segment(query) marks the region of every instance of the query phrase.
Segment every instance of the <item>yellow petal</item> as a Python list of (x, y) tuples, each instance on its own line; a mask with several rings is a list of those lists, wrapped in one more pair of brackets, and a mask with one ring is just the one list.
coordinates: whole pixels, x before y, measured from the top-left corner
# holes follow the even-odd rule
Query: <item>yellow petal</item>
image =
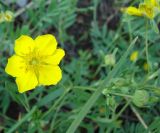
[(144, 0), (144, 4), (147, 4), (149, 6), (154, 6), (155, 7), (159, 5), (159, 4), (158, 0)]
[(62, 73), (60, 68), (58, 67), (60, 66), (49, 65), (48, 65), (41, 67), (39, 70), (39, 84), (42, 85), (55, 85), (60, 81), (62, 77)]
[(154, 8), (151, 6), (144, 3), (139, 5), (139, 9), (142, 13), (143, 15), (150, 19), (153, 19), (155, 15)]
[(40, 52), (38, 53), (41, 55), (52, 55), (55, 51), (57, 46), (57, 42), (54, 36), (50, 34), (46, 34), (48, 35), (43, 35), (39, 36), (35, 39), (36, 45), (36, 50)]
[(8, 59), (8, 61), (7, 65), (5, 69), (6, 73), (7, 73), (13, 76), (14, 77), (20, 76), (22, 72), (23, 73), (24, 73), (26, 68), (25, 64), (25, 60), (19, 56), (15, 55), (14, 55)]
[(124, 11), (125, 12), (130, 15), (141, 16), (142, 16), (142, 14), (140, 10), (138, 8), (130, 6), (130, 7), (123, 9)]
[(32, 71), (26, 71), (26, 72), (21, 74), (21, 76), (16, 78), (16, 82), (18, 87), (18, 91), (21, 93), (25, 92), (26, 91), (34, 89), (38, 84), (37, 78), (34, 72)]
[(46, 64), (55, 65), (58, 65), (63, 57), (64, 57), (65, 53), (63, 49), (56, 49), (55, 53), (53, 55), (49, 56), (48, 56), (42, 61)]
[(23, 56), (32, 52), (33, 52), (35, 44), (33, 39), (31, 37), (24, 35), (20, 36), (15, 42), (15, 48), (14, 49), (17, 55), (19, 55)]
[(158, 0), (150, 0), (150, 1), (153, 7), (154, 6), (158, 6)]

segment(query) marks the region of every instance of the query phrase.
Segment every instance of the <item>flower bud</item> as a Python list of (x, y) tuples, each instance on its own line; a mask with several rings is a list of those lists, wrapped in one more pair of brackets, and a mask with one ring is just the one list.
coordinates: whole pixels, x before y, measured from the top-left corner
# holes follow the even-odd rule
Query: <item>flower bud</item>
[(114, 66), (116, 62), (115, 55), (111, 54), (109, 54), (104, 57), (105, 65), (110, 66)]
[(141, 107), (142, 107), (148, 103), (149, 99), (149, 95), (147, 91), (143, 90), (136, 90), (134, 95), (133, 96), (133, 102), (136, 106)]

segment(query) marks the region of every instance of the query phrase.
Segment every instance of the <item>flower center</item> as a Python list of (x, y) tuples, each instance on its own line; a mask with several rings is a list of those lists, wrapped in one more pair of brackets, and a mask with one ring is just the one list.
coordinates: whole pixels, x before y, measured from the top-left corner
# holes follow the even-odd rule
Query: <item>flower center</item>
[(32, 58), (29, 62), (30, 65), (38, 65), (39, 63), (38, 59), (34, 58)]

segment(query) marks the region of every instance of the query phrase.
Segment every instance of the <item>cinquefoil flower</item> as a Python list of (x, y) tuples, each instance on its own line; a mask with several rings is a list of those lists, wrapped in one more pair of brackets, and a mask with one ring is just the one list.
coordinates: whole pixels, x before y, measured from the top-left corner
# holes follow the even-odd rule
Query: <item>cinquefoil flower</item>
[(55, 85), (60, 81), (62, 77), (62, 73), (60, 67), (58, 66), (61, 60), (64, 57), (65, 53), (63, 49), (57, 48), (57, 42), (54, 36), (50, 34), (46, 34), (48, 35), (44, 35), (38, 36), (34, 41), (31, 37), (24, 35), (23, 35), (15, 41), (15, 45), (14, 49), (15, 53), (13, 56), (8, 59), (8, 63), (5, 69), (6, 72), (14, 77), (16, 77), (16, 81), (18, 88), (18, 92), (22, 93), (26, 91), (34, 89), (36, 86), (41, 85)]
[(159, 1), (157, 0), (144, 0), (144, 2), (139, 4), (139, 7), (138, 8), (131, 6), (126, 8), (122, 8), (122, 12), (123, 11), (128, 14), (131, 15), (140, 16), (144, 16), (148, 18), (148, 19), (152, 19), (160, 12), (160, 8)]

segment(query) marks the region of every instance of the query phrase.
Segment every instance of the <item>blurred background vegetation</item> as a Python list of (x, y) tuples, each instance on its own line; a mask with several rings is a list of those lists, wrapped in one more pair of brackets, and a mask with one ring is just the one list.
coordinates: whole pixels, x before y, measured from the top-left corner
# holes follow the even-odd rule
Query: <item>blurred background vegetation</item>
[[(119, 8), (131, 5), (135, 5), (141, 1), (135, 0), (45, 0), (0, 0), (0, 12), (12, 11), (14, 16), (12, 22), (5, 21), (0, 23), (0, 132), (9, 133), (13, 132), (20, 133), (36, 133), (71, 133), (75, 131), (77, 133), (160, 133), (160, 73), (159, 69), (160, 63), (160, 43), (159, 45), (160, 38), (159, 34), (154, 31), (150, 24), (147, 31), (145, 25), (145, 18), (140, 18), (126, 15), (121, 12)], [(55, 35), (59, 43), (59, 47), (65, 48), (66, 55), (61, 64), (63, 72), (63, 80), (56, 86), (45, 87), (41, 86), (32, 91), (22, 94), (18, 93), (15, 79), (5, 73), (4, 70), (8, 58), (13, 54), (14, 40), (23, 34), (35, 37), (39, 35), (49, 33)], [(149, 54), (149, 68), (146, 60), (145, 47), (146, 31), (147, 33), (149, 46), (148, 50)], [(138, 56), (136, 61), (131, 61), (129, 57), (134, 51), (138, 51)], [(160, 17), (158, 15), (155, 20), (158, 26), (160, 21)], [(127, 49), (132, 42), (132, 48), (127, 51)], [(138, 36), (136, 43), (133, 39)], [(83, 120), (78, 123), (78, 118)], [(96, 93), (99, 88), (99, 95)]]

